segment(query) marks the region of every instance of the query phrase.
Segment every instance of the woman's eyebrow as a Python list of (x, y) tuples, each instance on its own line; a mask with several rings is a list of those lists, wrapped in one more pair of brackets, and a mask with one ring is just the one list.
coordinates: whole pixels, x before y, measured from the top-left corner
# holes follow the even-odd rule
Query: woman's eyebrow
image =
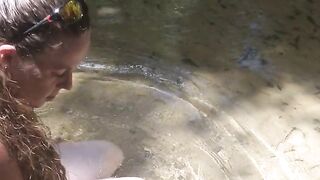
[(58, 49), (59, 47), (63, 45), (63, 42), (61, 41), (59, 42), (58, 43), (49, 45), (50, 47), (54, 49)]

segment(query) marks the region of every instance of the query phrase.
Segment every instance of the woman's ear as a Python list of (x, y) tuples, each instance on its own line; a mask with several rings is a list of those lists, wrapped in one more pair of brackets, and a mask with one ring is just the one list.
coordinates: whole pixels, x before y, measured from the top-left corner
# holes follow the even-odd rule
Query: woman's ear
[(16, 50), (15, 46), (7, 44), (2, 44), (4, 45), (0, 45), (0, 53), (1, 57), (4, 56), (8, 55), (12, 55), (16, 54)]
[(4, 67), (5, 68), (8, 64), (10, 60), (16, 53), (16, 48), (12, 45), (6, 44), (2, 44), (4, 45), (0, 45), (0, 66)]

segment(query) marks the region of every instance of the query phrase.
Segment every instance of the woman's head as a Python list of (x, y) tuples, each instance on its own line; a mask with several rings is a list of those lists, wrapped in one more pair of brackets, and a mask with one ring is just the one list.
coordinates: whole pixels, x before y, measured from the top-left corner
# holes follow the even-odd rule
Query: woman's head
[(27, 34), (25, 32), (39, 22), (49, 15), (53, 14), (54, 10), (69, 2), (70, 0), (2, 0), (0, 4), (0, 33), (0, 70), (4, 72), (11, 81), (8, 84), (11, 94), (32, 107), (39, 107), (47, 101), (53, 99), (58, 93), (60, 89), (70, 89), (72, 85), (72, 71), (80, 62), (85, 56), (88, 49), (90, 40), (89, 19), (87, 8), (83, 0), (72, 0), (80, 2), (83, 15), (80, 20), (68, 24), (62, 21), (56, 21), (43, 25)]

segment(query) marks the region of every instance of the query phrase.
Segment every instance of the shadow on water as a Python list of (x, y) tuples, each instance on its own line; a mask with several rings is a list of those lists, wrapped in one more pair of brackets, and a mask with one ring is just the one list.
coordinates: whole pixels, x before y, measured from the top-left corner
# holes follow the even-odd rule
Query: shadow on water
[[(127, 157), (123, 167), (117, 174), (125, 176), (141, 176), (150, 179), (315, 179), (320, 178), (318, 153), (320, 145), (316, 140), (320, 137), (319, 133), (320, 75), (319, 47), (320, 43), (320, 13), (315, 9), (320, 6), (319, 1), (310, 1), (295, 0), (290, 2), (282, 0), (241, 2), (220, 0), (178, 0), (162, 2), (143, 0), (130, 1), (120, 0), (95, 0), (89, 2), (93, 19), (93, 36), (92, 49), (88, 59), (80, 66), (75, 89), (72, 93), (61, 96), (56, 104), (45, 107), (42, 114), (55, 135), (77, 140), (102, 138), (110, 140), (120, 145)], [(56, 118), (63, 118), (57, 125), (52, 125)]]

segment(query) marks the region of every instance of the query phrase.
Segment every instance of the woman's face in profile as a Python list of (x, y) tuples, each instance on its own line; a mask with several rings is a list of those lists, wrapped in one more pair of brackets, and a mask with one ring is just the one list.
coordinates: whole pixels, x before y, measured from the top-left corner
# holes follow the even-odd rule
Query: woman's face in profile
[(85, 57), (89, 48), (90, 40), (90, 31), (84, 33), (78, 38), (67, 38), (62, 41), (52, 45), (34, 58), (33, 60), (25, 60), (18, 58), (13, 58), (9, 64), (8, 68), (11, 76), (11, 80), (16, 81), (17, 87), (14, 84), (13, 92), (13, 96), (22, 100), (26, 104), (33, 108), (37, 108), (43, 105), (45, 102), (53, 100), (59, 92), (60, 89), (65, 89), (70, 90), (72, 87), (72, 72), (80, 63)]

